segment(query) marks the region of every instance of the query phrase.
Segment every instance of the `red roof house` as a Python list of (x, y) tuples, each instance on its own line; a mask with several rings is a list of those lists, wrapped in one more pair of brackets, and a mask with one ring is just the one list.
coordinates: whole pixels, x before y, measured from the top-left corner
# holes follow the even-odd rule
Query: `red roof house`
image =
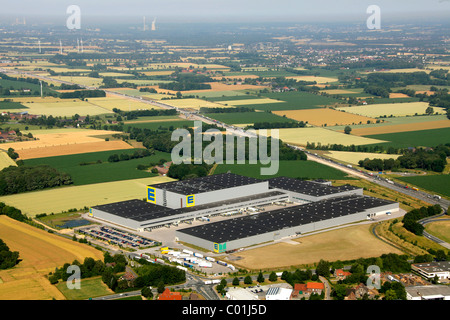
[(158, 300), (182, 300), (182, 297), (180, 292), (171, 292), (170, 289), (166, 288), (164, 292), (159, 295)]

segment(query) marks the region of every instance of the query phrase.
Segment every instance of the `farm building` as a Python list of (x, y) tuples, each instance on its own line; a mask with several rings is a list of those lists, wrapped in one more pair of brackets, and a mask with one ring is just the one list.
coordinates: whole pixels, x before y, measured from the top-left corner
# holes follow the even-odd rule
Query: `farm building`
[[(219, 215), (230, 215), (247, 212), (247, 215), (194, 227), (176, 230), (175, 235), (179, 240), (218, 252), (222, 252), (298, 234), (368, 219), (380, 214), (400, 209), (398, 203), (365, 196), (360, 188), (349, 186), (335, 187), (323, 182), (304, 181), (291, 178), (281, 177), (264, 180), (250, 178), (228, 173), (180, 181), (171, 182), (148, 186), (148, 201), (131, 200), (92, 207), (89, 214), (96, 218), (139, 231), (174, 225), (184, 222), (188, 223), (196, 219), (203, 219), (207, 221), (212, 217)], [(289, 202), (289, 206), (285, 206), (281, 209), (262, 211), (258, 207), (274, 204), (280, 204)]]

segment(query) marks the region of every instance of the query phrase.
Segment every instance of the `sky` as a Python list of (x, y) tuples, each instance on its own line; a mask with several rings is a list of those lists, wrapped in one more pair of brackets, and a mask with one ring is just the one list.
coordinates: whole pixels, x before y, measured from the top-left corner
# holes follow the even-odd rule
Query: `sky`
[(381, 10), (382, 17), (392, 20), (407, 20), (416, 21), (426, 19), (442, 19), (450, 17), (450, 0), (307, 0), (164, 0), (14, 0), (0, 0), (1, 8), (0, 17), (4, 20), (8, 17), (25, 17), (37, 22), (64, 20), (68, 17), (66, 10), (69, 5), (78, 5), (81, 10), (82, 18), (91, 19), (95, 17), (119, 21), (128, 18), (157, 17), (160, 22), (184, 22), (188, 21), (197, 22), (250, 22), (259, 21), (290, 22), (365, 21), (369, 15), (365, 12), (369, 5), (378, 5)]

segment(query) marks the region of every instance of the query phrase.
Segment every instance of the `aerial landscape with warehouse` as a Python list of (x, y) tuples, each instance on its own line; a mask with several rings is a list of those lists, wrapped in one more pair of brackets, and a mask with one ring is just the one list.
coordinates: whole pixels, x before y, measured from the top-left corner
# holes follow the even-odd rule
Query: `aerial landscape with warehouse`
[[(425, 29), (415, 28), (414, 22), (386, 23), (381, 30), (367, 29), (365, 8), (360, 22), (325, 23), (273, 22), (200, 23), (158, 22), (138, 13), (119, 26), (93, 21), (69, 29), (71, 19), (78, 20), (76, 5), (71, 16), (63, 10), (67, 26), (17, 14), (0, 23), (0, 69), (0, 300), (84, 300), (88, 299), (193, 300), (450, 300), (450, 221), (447, 210), (450, 203), (450, 62), (448, 22), (429, 22)], [(72, 286), (70, 268), (79, 270), (79, 287)], [(183, 151), (183, 162), (176, 159), (174, 150)]]

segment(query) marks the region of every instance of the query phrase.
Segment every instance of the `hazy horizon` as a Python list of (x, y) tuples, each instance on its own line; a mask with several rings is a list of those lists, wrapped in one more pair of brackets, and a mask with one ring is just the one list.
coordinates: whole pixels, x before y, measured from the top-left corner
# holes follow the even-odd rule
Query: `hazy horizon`
[(224, 1), (212, 0), (155, 0), (151, 2), (135, 0), (88, 1), (46, 0), (37, 1), (27, 0), (20, 0), (15, 2), (5, 1), (0, 1), (2, 5), (1, 19), (2, 23), (18, 19), (25, 18), (31, 23), (44, 24), (65, 21), (69, 15), (66, 12), (68, 5), (78, 5), (81, 10), (82, 19), (90, 23), (100, 22), (105, 23), (121, 23), (128, 21), (140, 20), (144, 15), (150, 20), (156, 17), (159, 22), (262, 22), (364, 22), (369, 15), (365, 12), (369, 5), (378, 5), (381, 10), (382, 19), (391, 23), (419, 22), (424, 21), (448, 19), (450, 15), (450, 0), (411, 1), (403, 0), (392, 1), (384, 0), (372, 1), (374, 0), (308, 1), (280, 0), (275, 2), (271, 0), (247, 0), (243, 1), (231, 0)]

